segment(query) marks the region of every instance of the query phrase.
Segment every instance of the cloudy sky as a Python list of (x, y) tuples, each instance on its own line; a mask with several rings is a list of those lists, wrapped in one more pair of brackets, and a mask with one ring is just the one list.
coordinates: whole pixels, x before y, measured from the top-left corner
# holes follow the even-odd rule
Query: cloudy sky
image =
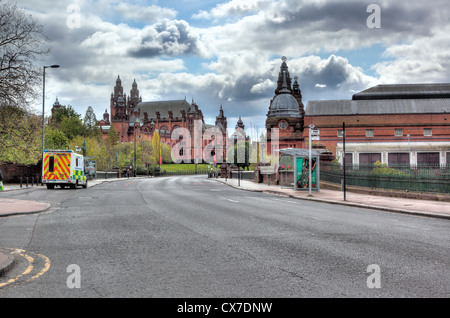
[[(44, 25), (52, 51), (42, 65), (59, 64), (61, 68), (47, 70), (46, 97), (47, 115), (56, 97), (65, 105), (71, 104), (83, 117), (88, 105), (93, 107), (99, 120), (109, 105), (110, 96), (117, 76), (121, 77), (124, 90), (128, 95), (134, 78), (144, 101), (181, 99), (194, 100), (202, 109), (207, 123), (213, 123), (222, 103), (230, 127), (234, 127), (240, 115), (247, 126), (263, 127), (270, 101), (273, 97), (282, 56), (286, 56), (291, 76), (298, 76), (304, 104), (309, 100), (326, 99), (349, 99), (353, 93), (378, 84), (450, 82), (450, 7), (447, 0), (370, 1), (296, 0), (171, 0), (167, 1), (149, 0), (126, 1), (114, 0), (79, 0), (65, 1), (43, 0), (17, 0), (17, 5), (29, 12)], [(368, 8), (373, 3), (380, 8), (378, 20)], [(379, 28), (369, 28), (368, 22), (379, 22)]]

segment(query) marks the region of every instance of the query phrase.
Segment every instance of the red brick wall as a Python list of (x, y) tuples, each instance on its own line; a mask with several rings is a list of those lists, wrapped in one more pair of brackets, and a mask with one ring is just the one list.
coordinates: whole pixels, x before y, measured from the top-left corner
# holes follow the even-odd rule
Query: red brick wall
[[(305, 116), (305, 127), (304, 136), (307, 141), (309, 134), (309, 126), (312, 122), (320, 131), (320, 143), (324, 145), (336, 155), (336, 144), (343, 141), (343, 137), (337, 137), (337, 131), (342, 129), (342, 123), (345, 122), (346, 132), (346, 141), (357, 142), (383, 142), (408, 141), (407, 135), (410, 134), (410, 142), (425, 141), (446, 141), (450, 142), (450, 114), (399, 114), (395, 115), (357, 115), (335, 116)], [(432, 128), (432, 136), (424, 136), (424, 128)], [(373, 129), (374, 133), (374, 137), (366, 137), (366, 129)], [(395, 136), (395, 129), (403, 129), (403, 136), (399, 137)]]

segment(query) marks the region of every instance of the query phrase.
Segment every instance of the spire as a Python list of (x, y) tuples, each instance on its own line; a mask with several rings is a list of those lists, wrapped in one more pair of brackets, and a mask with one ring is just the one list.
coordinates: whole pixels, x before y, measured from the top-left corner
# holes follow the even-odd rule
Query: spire
[[(277, 89), (275, 91), (275, 95), (276, 95), (280, 94), (282, 90), (286, 90), (285, 89), (289, 91), (290, 94), (291, 90), (291, 80), (290, 75), (288, 69), (287, 62), (286, 64), (287, 59), (284, 55), (282, 58), (282, 63), (280, 67), (280, 72), (279, 72)], [(282, 92), (285, 93), (285, 91)]]
[(225, 118), (222, 105), (220, 105), (219, 114), (216, 118), (217, 119), (223, 119)]
[(280, 94), (290, 94), (290, 92), (287, 87), (286, 76), (286, 71), (283, 71), (283, 81), (282, 88), (280, 92)]
[(239, 116), (239, 121), (238, 119), (237, 124), (235, 128), (236, 129), (240, 128), (244, 129), (245, 127), (241, 118), (241, 116)]

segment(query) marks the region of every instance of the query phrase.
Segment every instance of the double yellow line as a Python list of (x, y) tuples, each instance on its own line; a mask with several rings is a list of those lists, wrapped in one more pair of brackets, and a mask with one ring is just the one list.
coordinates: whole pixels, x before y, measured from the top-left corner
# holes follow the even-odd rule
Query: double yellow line
[[(19, 275), (15, 277), (10, 279), (4, 283), (0, 283), (0, 288), (10, 285), (19, 281), (23, 277), (27, 276), (33, 271), (35, 262), (35, 256), (40, 257), (44, 261), (44, 265), (42, 269), (36, 274), (30, 278), (26, 279), (25, 282), (29, 282), (41, 276), (49, 270), (51, 262), (49, 258), (41, 254), (33, 253), (18, 249), (7, 248), (6, 250), (11, 251), (8, 253), (20, 256), (26, 259), (28, 263), (28, 267)], [(29, 254), (33, 255), (34, 257), (30, 256)]]

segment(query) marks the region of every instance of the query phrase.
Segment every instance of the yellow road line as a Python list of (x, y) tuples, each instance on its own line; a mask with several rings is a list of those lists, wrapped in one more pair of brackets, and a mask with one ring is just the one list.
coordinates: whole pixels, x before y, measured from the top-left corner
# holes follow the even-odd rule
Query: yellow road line
[[(34, 258), (27, 254), (24, 253), (27, 251), (21, 250), (8, 249), (11, 250), (15, 250), (10, 254), (16, 254), (23, 257), (27, 260), (29, 265), (23, 273), (9, 280), (5, 283), (0, 283), (0, 288), (11, 284), (16, 282), (23, 277), (31, 273), (34, 268), (33, 264), (34, 264), (35, 260)], [(25, 282), (29, 282), (41, 276), (49, 270), (51, 265), (50, 259), (44, 255), (40, 254), (34, 254), (39, 257), (44, 261), (44, 265), (42, 269), (35, 275), (30, 278)]]
[(29, 274), (33, 269), (33, 265), (34, 259), (30, 256), (25, 254), (21, 254), (21, 253), (14, 251), (16, 252), (12, 252), (12, 254), (16, 254), (26, 258), (28, 260), (29, 264), (29, 265), (25, 271), (21, 274), (14, 278), (9, 280), (5, 283), (0, 284), (0, 288), (5, 287), (3, 286), (9, 285), (17, 281), (22, 277), (25, 275)]

